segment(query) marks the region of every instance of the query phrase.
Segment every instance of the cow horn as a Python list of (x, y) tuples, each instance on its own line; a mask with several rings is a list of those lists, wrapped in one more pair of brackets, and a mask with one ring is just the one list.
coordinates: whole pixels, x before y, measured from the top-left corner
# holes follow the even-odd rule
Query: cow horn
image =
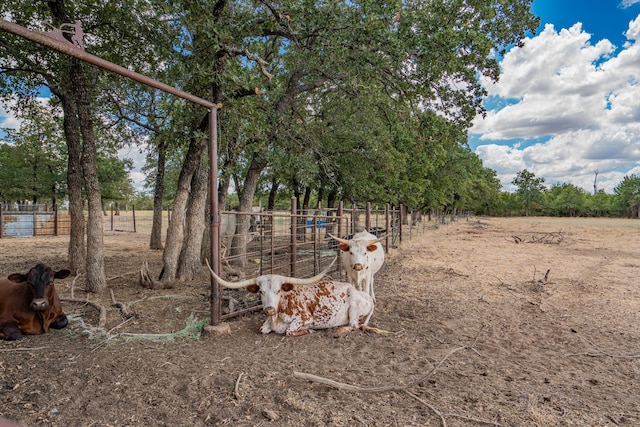
[(342, 244), (349, 244), (349, 240), (347, 239), (345, 239), (339, 238), (329, 233), (327, 233), (329, 236), (337, 241)]
[(387, 236), (388, 235), (383, 235), (385, 236), (380, 237), (377, 239), (369, 241), (369, 245), (377, 244), (378, 243), (385, 239)]
[(337, 256), (330, 265), (323, 271), (314, 277), (308, 278), (303, 279), (290, 277), (286, 277), (286, 283), (297, 285), (306, 285), (311, 284), (317, 282), (323, 278), (331, 269), (337, 260)]
[(227, 288), (236, 289), (242, 288), (251, 285), (256, 284), (256, 278), (251, 279), (247, 279), (239, 282), (229, 282), (221, 278), (211, 269), (208, 259), (205, 259), (208, 268), (212, 276), (223, 286)]

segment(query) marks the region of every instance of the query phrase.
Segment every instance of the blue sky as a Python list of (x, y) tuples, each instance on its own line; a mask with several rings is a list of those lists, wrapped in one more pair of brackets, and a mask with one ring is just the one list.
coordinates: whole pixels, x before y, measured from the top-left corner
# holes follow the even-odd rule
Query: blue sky
[(486, 119), (477, 118), (469, 136), (469, 144), (486, 166), (496, 170), (505, 190), (514, 190), (511, 182), (518, 172), (525, 168), (544, 179), (548, 187), (556, 184), (571, 183), (589, 192), (593, 191), (594, 173), (598, 172), (598, 188), (610, 193), (625, 175), (640, 173), (640, 0), (534, 0), (532, 11), (542, 19), (535, 37), (530, 35), (522, 48), (513, 47), (501, 60), (501, 78), (497, 84), (484, 82), (490, 96), (484, 102), (489, 114)]

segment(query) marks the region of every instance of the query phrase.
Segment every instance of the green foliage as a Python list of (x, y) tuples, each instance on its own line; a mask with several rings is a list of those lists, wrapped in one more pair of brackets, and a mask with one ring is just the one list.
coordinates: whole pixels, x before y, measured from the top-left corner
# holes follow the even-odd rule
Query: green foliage
[(0, 196), (3, 201), (31, 201), (35, 203), (49, 202), (53, 203), (66, 196), (66, 146), (61, 136), (61, 122), (56, 115), (56, 111), (45, 105), (25, 101), (22, 110), (22, 124), (19, 130), (6, 129), (6, 142), (0, 145)]
[(546, 188), (543, 184), (544, 182), (544, 178), (536, 178), (534, 173), (530, 172), (526, 169), (522, 171), (518, 172), (512, 182), (517, 188), (517, 194), (525, 208), (525, 216), (529, 216), (529, 210), (532, 204), (542, 204), (543, 200), (543, 194)]
[(99, 155), (96, 160), (98, 168), (98, 176), (103, 201), (117, 201), (128, 200), (133, 197), (134, 191), (127, 172), (131, 169), (130, 161), (124, 161), (113, 155)]
[[(480, 160), (465, 146), (466, 132), (476, 114), (483, 113), (480, 74), (496, 81), (500, 71), (494, 53), (521, 41), (526, 32), (534, 32), (539, 20), (530, 13), (531, 0), (434, 1), (382, 2), (371, 0), (318, 2), (285, 0), (275, 3), (235, 1), (207, 3), (185, 0), (170, 2), (127, 0), (119, 3), (64, 0), (70, 21), (81, 20), (89, 52), (223, 105), (220, 115), (219, 167), (221, 177), (231, 177), (237, 192), (250, 187), (246, 177), (257, 170), (265, 193), (273, 181), (279, 184), (283, 201), (310, 188), (316, 194), (335, 194), (342, 201), (404, 204), (412, 207), (487, 210), (498, 205), (498, 184), (493, 171), (483, 168)], [(201, 126), (204, 110), (95, 68), (91, 71), (102, 153), (111, 153), (124, 143), (151, 143), (151, 154), (162, 140), (168, 147), (165, 200), (172, 201), (186, 146)], [(0, 56), (0, 89), (29, 98), (42, 83), (59, 95), (59, 83), (47, 68), (13, 70), (11, 56), (54, 67), (66, 58), (4, 33), (0, 39), (12, 52)], [(107, 156), (99, 162), (101, 189), (107, 199), (133, 196), (121, 176), (126, 167)], [(28, 2), (17, 5), (8, 1), (0, 10), (27, 27), (43, 29), (49, 2)], [(152, 177), (156, 159), (150, 157), (148, 173)]]
[(633, 174), (632, 175), (623, 177), (623, 181), (614, 188), (615, 196), (616, 194), (615, 200), (617, 207), (624, 211), (629, 217), (640, 218), (640, 176)]
[(585, 212), (588, 196), (586, 192), (572, 184), (563, 184), (554, 186), (545, 194), (547, 201), (546, 205), (551, 214), (555, 216), (578, 216)]

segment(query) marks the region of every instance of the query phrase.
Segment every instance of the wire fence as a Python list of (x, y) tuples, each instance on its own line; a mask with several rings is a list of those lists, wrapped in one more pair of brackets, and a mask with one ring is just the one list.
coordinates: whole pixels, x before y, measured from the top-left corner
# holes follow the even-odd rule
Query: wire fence
[[(349, 239), (356, 233), (365, 230), (380, 238), (385, 252), (422, 235), (429, 228), (457, 220), (462, 215), (429, 214), (399, 206), (386, 205), (382, 208), (372, 208), (369, 203), (364, 207), (352, 206), (346, 209), (342, 203), (336, 208), (308, 210), (298, 212), (294, 198), (289, 211), (266, 211), (255, 207), (251, 212), (221, 211), (220, 240), (218, 248), (220, 264), (218, 270), (225, 279), (233, 281), (265, 274), (279, 274), (292, 277), (310, 277), (318, 274), (336, 261), (329, 274), (332, 278), (343, 281), (347, 280), (338, 256), (338, 243), (333, 237)], [(24, 237), (69, 235), (71, 226), (68, 211), (42, 205), (0, 206), (0, 225), (3, 237)], [(104, 212), (103, 228), (105, 232), (118, 234), (133, 233), (150, 236), (153, 222), (153, 212), (128, 207), (124, 209), (112, 209)], [(222, 289), (222, 319), (260, 308), (260, 298), (243, 290)], [(171, 211), (166, 209), (163, 213), (162, 225), (165, 230), (171, 218)]]

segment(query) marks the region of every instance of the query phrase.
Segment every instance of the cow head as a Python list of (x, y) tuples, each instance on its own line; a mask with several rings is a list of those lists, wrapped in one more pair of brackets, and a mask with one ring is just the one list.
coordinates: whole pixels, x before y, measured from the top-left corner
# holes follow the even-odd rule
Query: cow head
[(48, 295), (53, 285), (55, 279), (64, 279), (72, 273), (66, 269), (55, 271), (50, 267), (43, 264), (39, 264), (29, 270), (28, 274), (17, 273), (11, 274), (8, 278), (11, 282), (19, 283), (26, 282), (31, 288), (33, 292), (33, 298), (30, 307), (36, 311), (45, 311), (49, 306)]
[(329, 234), (334, 239), (338, 242), (338, 249), (343, 252), (348, 252), (350, 255), (350, 263), (349, 267), (357, 271), (361, 271), (366, 263), (366, 257), (368, 252), (375, 252), (378, 248), (378, 243), (384, 239), (384, 236), (376, 239), (363, 239), (359, 238), (347, 239), (341, 239)]
[(268, 316), (274, 316), (278, 314), (277, 310), (279, 303), (281, 292), (288, 292), (292, 290), (294, 285), (307, 285), (315, 283), (319, 281), (328, 273), (335, 263), (335, 258), (330, 266), (322, 272), (315, 276), (310, 278), (302, 279), (273, 274), (262, 275), (252, 279), (248, 279), (237, 282), (229, 282), (219, 277), (211, 268), (207, 259), (207, 265), (212, 276), (224, 287), (233, 289), (246, 288), (248, 292), (260, 294), (262, 304), (264, 313)]

